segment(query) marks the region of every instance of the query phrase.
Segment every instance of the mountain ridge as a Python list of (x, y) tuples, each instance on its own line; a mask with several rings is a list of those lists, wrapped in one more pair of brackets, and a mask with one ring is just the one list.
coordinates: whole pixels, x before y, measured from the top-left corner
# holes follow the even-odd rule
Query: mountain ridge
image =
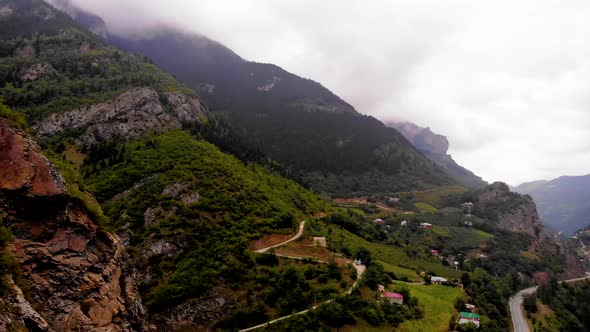
[(233, 128), (240, 139), (283, 165), (286, 174), (317, 191), (331, 195), (345, 195), (375, 192), (390, 192), (413, 188), (428, 188), (455, 182), (432, 162), (423, 156), (396, 130), (388, 128), (375, 118), (360, 114), (350, 105), (317, 82), (294, 75), (273, 64), (265, 64), (247, 61), (223, 45), (198, 34), (190, 34), (169, 28), (163, 28), (146, 36), (121, 37), (110, 33), (105, 39), (122, 49), (143, 54), (196, 90), (209, 106), (211, 112), (225, 119)]
[(434, 133), (430, 128), (422, 128), (410, 122), (398, 122), (390, 121), (385, 124), (396, 129), (410, 141), (422, 154), (442, 168), (448, 175), (459, 183), (467, 187), (476, 189), (485, 187), (488, 183), (478, 176), (469, 170), (457, 164), (450, 154), (448, 154), (449, 142), (447, 138), (443, 135)]
[(587, 203), (590, 199), (590, 175), (582, 176), (562, 176), (552, 180), (542, 180), (523, 183), (514, 188), (515, 191), (531, 195), (537, 204), (542, 218), (548, 226), (558, 231), (562, 231), (567, 234), (572, 234), (580, 229), (590, 225), (590, 208), (587, 207)]

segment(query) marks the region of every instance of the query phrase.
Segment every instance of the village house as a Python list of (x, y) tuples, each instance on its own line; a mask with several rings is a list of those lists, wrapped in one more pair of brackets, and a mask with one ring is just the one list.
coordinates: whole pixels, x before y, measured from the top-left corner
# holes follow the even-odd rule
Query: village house
[(378, 291), (382, 293), (385, 292), (385, 288), (384, 285), (380, 284), (378, 284)]
[(429, 223), (420, 223), (420, 226), (425, 229), (432, 229), (433, 227), (433, 225)]
[(377, 225), (381, 225), (385, 224), (385, 221), (379, 218), (380, 219), (377, 219), (373, 220), (373, 224)]
[(475, 309), (476, 308), (475, 305), (471, 304), (465, 304), (466, 310), (466, 311), (471, 312), (473, 312)]
[(407, 222), (408, 221), (405, 220), (401, 221), (401, 226), (405, 226), (403, 227), (407, 226)]
[(323, 247), (327, 247), (326, 237), (313, 237), (313, 244), (316, 246)]
[(431, 283), (434, 284), (441, 284), (446, 283), (449, 281), (445, 278), (436, 276), (432, 276), (431, 279)]
[(463, 324), (472, 323), (478, 327), (480, 326), (480, 316), (477, 314), (469, 312), (461, 312), (459, 317), (458, 324), (462, 325)]
[(439, 255), (439, 251), (437, 250), (432, 249), (431, 252), (431, 253), (433, 256), (438, 257)]
[(404, 297), (402, 294), (390, 292), (386, 292), (384, 293), (383, 293), (382, 297), (388, 300), (392, 304), (397, 304), (402, 305), (404, 301)]

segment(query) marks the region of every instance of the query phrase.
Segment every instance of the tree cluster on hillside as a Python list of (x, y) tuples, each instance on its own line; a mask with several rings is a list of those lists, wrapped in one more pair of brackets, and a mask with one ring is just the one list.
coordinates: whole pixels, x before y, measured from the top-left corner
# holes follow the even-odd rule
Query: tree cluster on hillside
[[(590, 306), (587, 300), (590, 295), (590, 282), (586, 281), (582, 281), (570, 284), (568, 283), (559, 283), (553, 278), (546, 284), (540, 286), (534, 294), (526, 298), (524, 302), (524, 306), (529, 315), (533, 315), (539, 319), (531, 318), (536, 331), (544, 332), (555, 331), (590, 331)], [(541, 305), (548, 307), (551, 311), (545, 310), (540, 316), (534, 315), (538, 310)]]

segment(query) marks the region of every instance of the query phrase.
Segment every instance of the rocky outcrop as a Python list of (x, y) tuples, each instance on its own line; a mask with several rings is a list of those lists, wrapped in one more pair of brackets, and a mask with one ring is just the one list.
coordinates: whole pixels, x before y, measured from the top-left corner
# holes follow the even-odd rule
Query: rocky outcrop
[(459, 183), (470, 188), (482, 188), (488, 184), (472, 172), (456, 163), (452, 157), (447, 153), (449, 146), (448, 140), (445, 136), (432, 132), (430, 128), (423, 128), (409, 122), (387, 122), (388, 126), (396, 129), (426, 157), (443, 169), (449, 176)]
[(64, 181), (55, 167), (43, 156), (39, 147), (32, 139), (0, 120), (0, 213), (15, 237), (9, 248), (20, 263), (25, 277), (31, 288), (30, 307), (37, 309), (38, 316), (27, 308), (22, 299), (17, 301), (23, 309), (18, 315), (19, 319), (33, 321), (42, 327), (45, 320), (49, 331), (140, 331), (149, 329), (145, 321), (145, 313), (127, 259), (124, 247), (116, 236), (112, 235), (93, 222), (88, 216), (80, 201), (70, 196)]
[(35, 56), (35, 49), (32, 47), (34, 46), (26, 45), (19, 48), (15, 51), (15, 55), (19, 57), (30, 58)]
[(23, 72), (21, 79), (24, 82), (30, 82), (38, 80), (44, 77), (55, 73), (55, 69), (50, 64), (44, 63), (40, 63), (33, 65)]
[(10, 275), (6, 275), (2, 278), (3, 285), (7, 288), (6, 293), (0, 303), (0, 307), (3, 307), (2, 314), (0, 314), (0, 331), (8, 331), (16, 329), (19, 326), (27, 329), (30, 331), (48, 331), (48, 324), (26, 299), (22, 291), (14, 282)]
[(152, 87), (143, 87), (133, 89), (122, 94), (110, 101), (58, 114), (52, 114), (33, 127), (38, 135), (46, 137), (59, 133), (65, 130), (84, 130), (81, 140), (88, 143), (118, 137), (129, 137), (141, 134), (151, 130), (158, 130), (180, 128), (183, 122), (194, 122), (203, 123), (207, 117), (206, 112), (196, 97), (191, 97), (179, 92), (170, 92), (161, 97)]
[(173, 331), (183, 328), (189, 331), (209, 331), (214, 330), (213, 322), (218, 321), (228, 315), (237, 308), (238, 300), (235, 295), (229, 295), (232, 291), (221, 288), (213, 288), (208, 291), (197, 298), (192, 299), (158, 314), (154, 315), (153, 319), (162, 330)]
[(445, 136), (432, 132), (430, 128), (423, 128), (409, 122), (390, 122), (386, 125), (396, 129), (418, 149), (422, 151), (428, 151), (437, 154), (446, 155), (449, 147), (448, 139)]
[(488, 214), (496, 214), (498, 225), (503, 228), (515, 232), (526, 233), (537, 239), (540, 238), (543, 227), (537, 211), (536, 206), (531, 197), (510, 192), (509, 187), (505, 184), (500, 182), (496, 182), (482, 190), (477, 197), (476, 209), (480, 211), (487, 211)]
[(81, 53), (84, 54), (86, 54), (90, 52), (91, 50), (91, 44), (87, 41), (83, 41), (85, 42), (82, 42), (79, 48)]

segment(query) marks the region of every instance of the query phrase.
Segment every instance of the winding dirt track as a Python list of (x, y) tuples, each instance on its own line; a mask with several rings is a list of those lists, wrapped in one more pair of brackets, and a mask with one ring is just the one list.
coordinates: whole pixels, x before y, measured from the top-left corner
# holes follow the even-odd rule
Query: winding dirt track
[[(254, 251), (257, 253), (263, 253), (273, 248), (275, 248), (286, 244), (296, 240), (301, 237), (304, 231), (304, 227), (305, 221), (302, 221), (299, 226), (299, 229), (297, 233), (291, 238), (283, 242), (267, 247), (256, 250)], [(279, 256), (281, 255), (276, 255)]]
[[(317, 308), (318, 306), (332, 302), (334, 300), (328, 300), (311, 307), (313, 308), (307, 309), (290, 315), (284, 316), (246, 329), (238, 330), (241, 332), (245, 332), (250, 331), (267, 326), (288, 318), (306, 313)], [(262, 253), (266, 252), (272, 248), (275, 248), (286, 244), (296, 240), (301, 237), (304, 231), (304, 227), (305, 221), (301, 221), (298, 232), (291, 238), (281, 243), (264, 248), (256, 250), (255, 253)], [(357, 286), (360, 279), (366, 268), (364, 265), (355, 265), (354, 266), (357, 272), (357, 276), (356, 280), (352, 286), (345, 293), (346, 295), (350, 295), (353, 289)], [(303, 259), (298, 257), (293, 257), (284, 255), (276, 254), (276, 256), (289, 258), (296, 259)], [(317, 261), (321, 263), (326, 263), (321, 261)]]

